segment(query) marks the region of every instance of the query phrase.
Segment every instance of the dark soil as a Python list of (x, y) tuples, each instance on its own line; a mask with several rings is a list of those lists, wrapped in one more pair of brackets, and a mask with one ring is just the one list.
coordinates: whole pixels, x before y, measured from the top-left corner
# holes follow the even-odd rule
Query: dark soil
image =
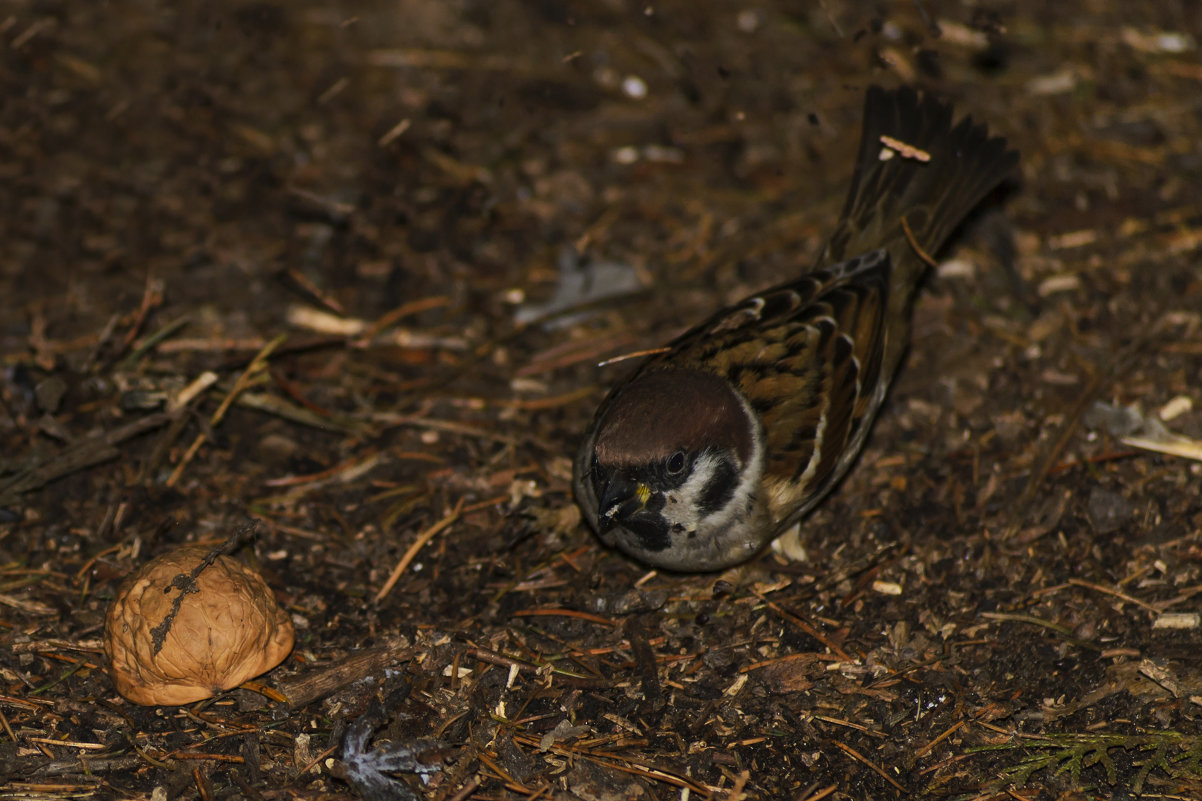
[[(1202, 439), (1202, 21), (1193, 2), (1127, 3), (759, 3), (450, 0), (87, 2), (12, 0), (0, 12), (0, 437), (0, 795), (5, 798), (888, 799), (1202, 798), (1202, 463), (1133, 446), (1114, 419), (1130, 406), (1186, 438)], [(950, 100), (1021, 150), (1021, 171), (962, 228), (917, 304), (911, 354), (857, 468), (803, 526), (808, 560), (789, 564), (772, 555), (724, 576), (657, 574), (600, 545), (581, 522), (570, 495), (570, 459), (603, 392), (631, 367), (598, 362), (658, 345), (719, 306), (806, 270), (838, 215), (853, 160), (864, 88), (911, 83)], [(295, 652), (260, 682), (188, 707), (137, 707), (116, 695), (101, 653), (104, 613), (124, 575), (181, 542), (220, 542), (254, 525), (237, 557), (259, 567), (298, 628)], [(546, 321), (529, 321), (580, 275), (600, 283), (628, 280), (631, 290)], [(388, 588), (389, 574), (422, 533), (447, 519)], [(179, 406), (182, 389), (211, 371), (211, 382)]]

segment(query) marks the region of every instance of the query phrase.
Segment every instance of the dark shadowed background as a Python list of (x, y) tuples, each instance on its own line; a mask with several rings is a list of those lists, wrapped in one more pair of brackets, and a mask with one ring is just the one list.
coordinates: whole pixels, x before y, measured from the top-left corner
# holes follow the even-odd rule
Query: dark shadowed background
[[(1202, 464), (1135, 445), (1125, 435), (1202, 437), (1202, 76), (1197, 3), (1091, 2), (691, 2), (404, 0), (397, 2), (6, 2), (0, 9), (0, 788), (6, 798), (859, 799), (1190, 798), (1202, 793), (1202, 596)], [(601, 547), (580, 521), (570, 496), (570, 458), (602, 393), (631, 366), (598, 362), (659, 344), (723, 304), (805, 270), (839, 212), (855, 149), (864, 87), (874, 82), (933, 90), (1022, 150), (1021, 171), (962, 228), (917, 304), (912, 352), (857, 469), (803, 527), (808, 561), (788, 565), (771, 556), (729, 575), (657, 575)], [(236, 554), (261, 570), (298, 628), (294, 655), (261, 681), (284, 696), (241, 689), (191, 707), (138, 708), (116, 696), (100, 651), (105, 608), (125, 574), (178, 543), (220, 541), (257, 521), (254, 538)], [(388, 580), (420, 536), (426, 543)]]

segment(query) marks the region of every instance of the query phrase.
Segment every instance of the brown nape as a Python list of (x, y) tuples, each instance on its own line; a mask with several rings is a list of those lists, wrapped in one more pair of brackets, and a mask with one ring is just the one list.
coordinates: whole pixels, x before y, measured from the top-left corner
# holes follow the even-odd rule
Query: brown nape
[(706, 446), (732, 449), (745, 464), (752, 452), (752, 425), (736, 393), (727, 382), (717, 376), (692, 370), (668, 369), (654, 371), (638, 377), (624, 387), (610, 405), (598, 429), (595, 445), (597, 459), (604, 465), (625, 466), (664, 459), (679, 449), (694, 450)]

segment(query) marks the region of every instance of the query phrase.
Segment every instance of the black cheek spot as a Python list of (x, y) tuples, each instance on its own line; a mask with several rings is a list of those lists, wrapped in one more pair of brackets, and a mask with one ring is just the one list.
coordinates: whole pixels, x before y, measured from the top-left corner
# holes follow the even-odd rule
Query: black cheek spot
[(738, 472), (730, 462), (723, 460), (718, 463), (714, 472), (704, 489), (698, 501), (699, 510), (702, 515), (706, 515), (718, 510), (727, 504), (734, 494), (738, 484)]

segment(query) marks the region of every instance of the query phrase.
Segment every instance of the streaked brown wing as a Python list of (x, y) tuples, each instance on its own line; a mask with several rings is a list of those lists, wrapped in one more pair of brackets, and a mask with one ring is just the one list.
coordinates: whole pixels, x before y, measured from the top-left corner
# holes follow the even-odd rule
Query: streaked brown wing
[(885, 251), (874, 252), (819, 270), (797, 280), (756, 295), (720, 313), (676, 339), (668, 351), (645, 364), (642, 370), (652, 370), (664, 362), (726, 376), (747, 398), (763, 422), (766, 440), (766, 479), (773, 516), (780, 522), (797, 518), (839, 478), (859, 448), (884, 393), (881, 370), (890, 263)]

